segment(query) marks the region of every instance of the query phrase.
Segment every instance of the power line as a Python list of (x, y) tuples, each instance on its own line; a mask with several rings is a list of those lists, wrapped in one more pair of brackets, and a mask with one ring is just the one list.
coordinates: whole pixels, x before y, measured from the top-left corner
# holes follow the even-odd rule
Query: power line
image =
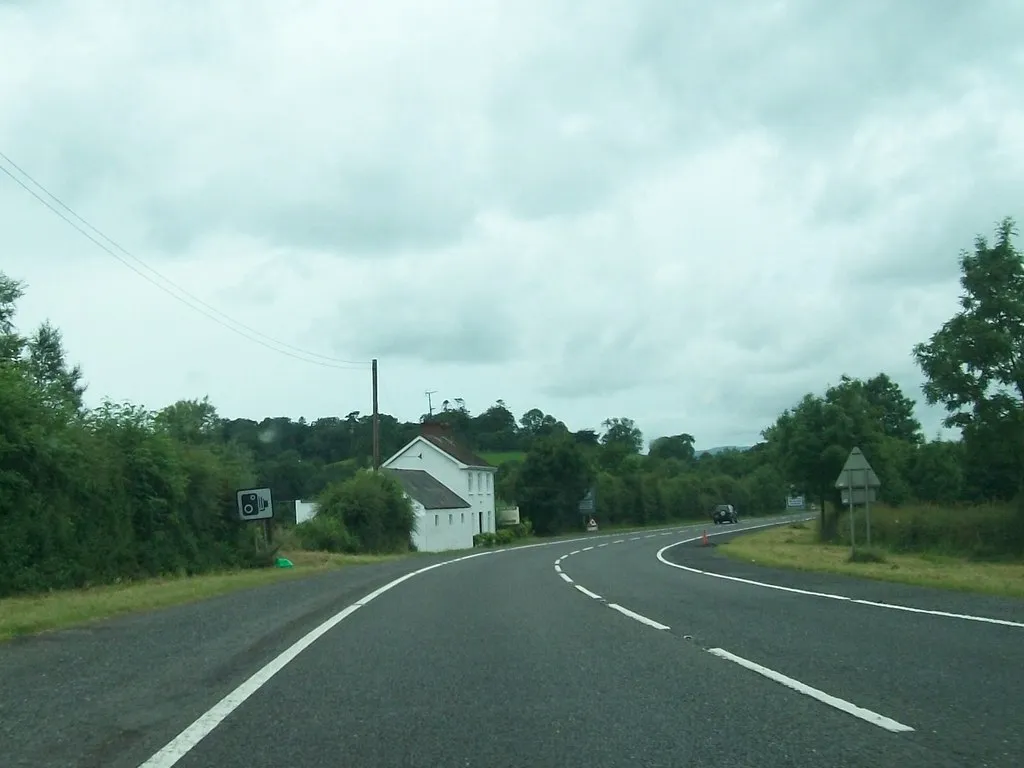
[[(43, 197), (0, 163), (0, 170), (39, 202), (98, 247), (144, 279), (177, 300), (231, 331), (270, 350), (310, 364), (346, 370), (364, 370), (371, 365), (371, 361), (353, 361), (323, 355), (275, 339), (227, 315), (183, 288), (122, 246), (86, 220), (35, 179), (8, 156), (0, 150), (0, 157), (57, 204), (59, 208)], [(130, 259), (174, 289), (173, 291), (143, 272), (96, 237), (105, 240)], [(79, 222), (73, 221), (64, 211)]]

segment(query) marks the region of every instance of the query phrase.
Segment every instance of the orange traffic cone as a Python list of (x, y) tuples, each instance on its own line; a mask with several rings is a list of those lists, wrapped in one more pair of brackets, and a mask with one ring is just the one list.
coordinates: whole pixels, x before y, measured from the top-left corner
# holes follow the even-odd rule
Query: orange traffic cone
[(706, 547), (709, 546), (709, 542), (708, 535), (706, 529), (705, 529), (702, 536), (702, 546)]

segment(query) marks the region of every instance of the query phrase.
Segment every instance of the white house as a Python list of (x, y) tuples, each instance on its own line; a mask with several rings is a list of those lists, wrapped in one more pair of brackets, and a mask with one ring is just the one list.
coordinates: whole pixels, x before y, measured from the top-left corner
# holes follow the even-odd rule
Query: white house
[[(426, 473), (469, 505), (464, 511), (471, 526), (468, 546), (472, 546), (472, 534), (496, 531), (495, 510), (495, 476), (497, 469), (475, 453), (456, 442), (445, 425), (435, 422), (426, 422), (421, 425), (421, 433), (381, 465), (384, 470), (418, 470)], [(415, 500), (415, 496), (407, 491), (407, 495)], [(428, 519), (428, 529), (434, 521)], [(455, 515), (454, 507), (450, 514)]]
[(467, 549), (473, 546), (474, 512), (469, 503), (423, 470), (415, 470), (384, 468), (384, 472), (397, 480), (411, 501), (415, 517), (412, 540), (419, 552), (437, 552), (455, 549)]

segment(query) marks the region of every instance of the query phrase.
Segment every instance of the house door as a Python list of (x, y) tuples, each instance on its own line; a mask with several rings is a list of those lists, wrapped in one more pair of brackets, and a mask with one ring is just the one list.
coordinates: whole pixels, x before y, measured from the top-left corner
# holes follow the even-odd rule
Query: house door
[(484, 532), (483, 527), (483, 513), (479, 511), (478, 515), (479, 527), (478, 529), (480, 533)]

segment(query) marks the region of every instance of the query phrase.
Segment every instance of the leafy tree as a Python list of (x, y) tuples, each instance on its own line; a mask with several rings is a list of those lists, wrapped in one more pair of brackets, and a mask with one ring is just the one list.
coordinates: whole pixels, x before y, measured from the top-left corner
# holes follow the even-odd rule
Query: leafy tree
[(972, 252), (963, 251), (960, 256), (961, 284), (960, 310), (925, 342), (915, 346), (914, 355), (926, 378), (924, 393), (929, 404), (941, 403), (947, 410), (946, 425), (960, 427), (967, 441), (982, 434), (999, 435), (1003, 448), (1015, 467), (1015, 488), (1019, 487), (1024, 463), (1024, 258), (1014, 244), (1016, 233), (1014, 220), (1006, 217), (998, 226), (993, 244), (979, 234)]
[(679, 435), (660, 437), (652, 441), (648, 453), (650, 457), (657, 459), (675, 459), (687, 462), (694, 460), (695, 451), (694, 446), (695, 441), (693, 436), (687, 433), (677, 434)]
[(562, 434), (539, 438), (528, 451), (517, 477), (516, 498), (525, 516), (530, 519), (536, 532), (543, 535), (554, 533), (575, 527), (579, 523), (578, 505), (590, 486), (592, 478), (591, 470), (579, 445), (566, 435)]
[(601, 443), (605, 446), (616, 446), (628, 453), (635, 454), (640, 453), (643, 447), (643, 434), (632, 419), (616, 417), (607, 419), (601, 424), (605, 431), (601, 437)]
[(323, 516), (340, 521), (351, 540), (352, 547), (360, 551), (380, 553), (408, 552), (416, 519), (410, 502), (396, 481), (382, 472), (362, 471), (345, 481), (328, 485), (319, 496), (317, 517)]
[(82, 373), (80, 366), (68, 367), (61, 332), (46, 320), (28, 340), (25, 348), (27, 353), (26, 368), (38, 387), (45, 392), (48, 399), (52, 404), (66, 406), (76, 411), (81, 410), (85, 386), (81, 383)]

